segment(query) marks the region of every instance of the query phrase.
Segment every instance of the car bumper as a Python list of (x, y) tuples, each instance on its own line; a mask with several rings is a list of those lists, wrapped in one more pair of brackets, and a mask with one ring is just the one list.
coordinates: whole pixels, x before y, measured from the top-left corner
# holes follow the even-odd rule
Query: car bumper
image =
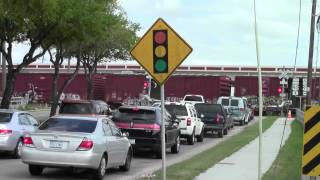
[(135, 138), (135, 143), (131, 146), (135, 149), (148, 149), (157, 150), (161, 149), (161, 141), (160, 139), (152, 138)]
[(180, 128), (180, 133), (182, 137), (185, 136), (192, 135), (193, 131), (193, 126), (189, 126), (185, 128)]
[(0, 136), (0, 151), (13, 151), (15, 148), (17, 144), (17, 139), (12, 136)]
[(222, 125), (207, 124), (205, 124), (204, 127), (204, 131), (214, 131), (223, 130), (224, 126)]
[(22, 150), (22, 154), (21, 158), (23, 163), (28, 164), (39, 165), (51, 167), (69, 167), (86, 168), (90, 168), (97, 169), (99, 166), (100, 160), (102, 155), (95, 153), (93, 153), (91, 149), (91, 151), (82, 151), (64, 152), (39, 150), (35, 148), (23, 147)]

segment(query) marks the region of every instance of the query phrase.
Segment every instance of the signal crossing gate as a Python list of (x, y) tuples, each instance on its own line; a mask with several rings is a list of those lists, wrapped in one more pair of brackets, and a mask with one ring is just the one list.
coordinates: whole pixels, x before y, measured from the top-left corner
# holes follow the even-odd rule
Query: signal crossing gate
[(303, 175), (312, 176), (320, 176), (320, 106), (312, 106), (304, 112), (304, 126), (303, 145), (302, 166), (302, 173)]

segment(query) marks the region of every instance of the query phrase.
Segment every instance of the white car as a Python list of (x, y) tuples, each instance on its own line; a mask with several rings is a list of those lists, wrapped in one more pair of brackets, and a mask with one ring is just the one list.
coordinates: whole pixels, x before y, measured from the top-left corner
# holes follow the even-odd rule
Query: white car
[(182, 101), (184, 103), (189, 103), (193, 104), (200, 103), (205, 103), (205, 100), (203, 96), (202, 95), (188, 94), (186, 95), (185, 95)]
[(204, 128), (204, 124), (198, 116), (193, 104), (187, 103), (167, 102), (165, 105), (165, 107), (170, 114), (176, 116), (180, 121), (179, 125), (180, 133), (182, 138), (187, 138), (188, 143), (189, 145), (193, 145), (197, 139), (198, 142), (202, 142), (203, 140), (204, 133), (203, 128)]

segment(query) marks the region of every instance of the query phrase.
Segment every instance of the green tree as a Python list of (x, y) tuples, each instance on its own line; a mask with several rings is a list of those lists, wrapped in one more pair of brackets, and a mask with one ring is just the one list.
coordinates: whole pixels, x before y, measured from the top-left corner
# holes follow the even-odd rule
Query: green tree
[(107, 9), (106, 17), (105, 32), (100, 36), (96, 36), (85, 42), (82, 54), (82, 64), (85, 71), (85, 75), (87, 82), (87, 99), (93, 99), (93, 79), (97, 69), (97, 65), (100, 63), (105, 63), (113, 61), (122, 60), (129, 60), (130, 58), (129, 50), (134, 44), (138, 38), (136, 35), (136, 33), (140, 28), (138, 24), (128, 21), (126, 16), (124, 12), (118, 4), (114, 0), (113, 3), (108, 4)]
[[(5, 44), (5, 47), (0, 46), (0, 51), (6, 59), (8, 67), (7, 71), (6, 86), (5, 90), (2, 95), (1, 108), (9, 108), (10, 103), (14, 89), (14, 86), (16, 78), (23, 68), (34, 62), (45, 54), (46, 49), (40, 49), (41, 45), (45, 40), (47, 36), (56, 25), (53, 14), (51, 6), (56, 2), (52, 1), (32, 0), (25, 1), (24, 0), (0, 0), (0, 44)], [(14, 65), (12, 57), (12, 49), (14, 44), (17, 43), (29, 44), (28, 49), (18, 65)]]

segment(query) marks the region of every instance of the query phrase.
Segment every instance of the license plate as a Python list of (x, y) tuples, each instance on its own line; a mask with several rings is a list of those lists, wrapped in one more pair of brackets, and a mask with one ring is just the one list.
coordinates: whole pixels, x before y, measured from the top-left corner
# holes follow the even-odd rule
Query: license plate
[(135, 139), (129, 139), (130, 144), (135, 144)]
[(50, 148), (61, 149), (63, 145), (63, 142), (59, 141), (50, 141), (50, 145), (49, 143)]

